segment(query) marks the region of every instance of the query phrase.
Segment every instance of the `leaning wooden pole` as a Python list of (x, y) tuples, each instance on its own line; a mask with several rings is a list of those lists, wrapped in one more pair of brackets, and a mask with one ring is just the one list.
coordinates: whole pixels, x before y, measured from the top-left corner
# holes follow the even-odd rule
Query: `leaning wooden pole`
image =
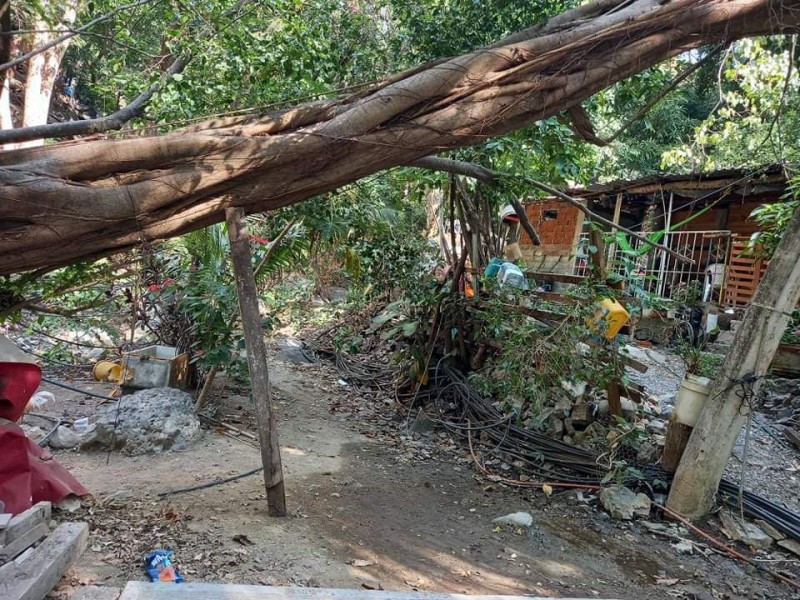
[(689, 518), (704, 516), (712, 508), (719, 483), (729, 459), (735, 442), (746, 420), (750, 407), (746, 399), (758, 394), (793, 310), (800, 299), (800, 209), (798, 209), (787, 228), (751, 301), (719, 375), (712, 384), (711, 391), (687, 445), (675, 475), (667, 504), (669, 508)]
[(257, 294), (245, 218), (245, 211), (241, 208), (227, 208), (226, 217), (230, 242), (232, 263), (236, 281), (239, 306), (244, 334), (252, 393), (257, 421), (269, 515), (278, 517), (287, 515), (283, 475), (276, 423), (271, 403), (266, 351), (258, 307)]

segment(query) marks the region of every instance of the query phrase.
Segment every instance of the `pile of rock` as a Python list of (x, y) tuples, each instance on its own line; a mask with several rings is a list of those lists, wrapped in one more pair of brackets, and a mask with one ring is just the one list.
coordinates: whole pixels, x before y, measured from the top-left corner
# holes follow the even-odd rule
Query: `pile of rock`
[(122, 398), (118, 406), (110, 406), (103, 411), (82, 437), (81, 448), (118, 449), (129, 455), (155, 454), (168, 450), (182, 450), (202, 435), (200, 423), (195, 411), (193, 399), (188, 393), (172, 388), (155, 388), (140, 391)]
[(800, 379), (771, 378), (767, 383), (765, 401), (759, 410), (771, 416), (777, 425), (783, 427), (784, 437), (800, 451)]

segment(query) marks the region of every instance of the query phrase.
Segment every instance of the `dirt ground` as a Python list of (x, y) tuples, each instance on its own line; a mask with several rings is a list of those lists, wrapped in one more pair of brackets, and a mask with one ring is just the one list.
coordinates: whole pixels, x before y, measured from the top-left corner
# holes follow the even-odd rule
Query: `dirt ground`
[[(270, 371), (280, 432), (290, 518), (268, 518), (261, 475), (197, 491), (160, 498), (158, 494), (247, 471), (261, 465), (258, 450), (246, 439), (233, 439), (211, 428), (187, 450), (143, 457), (80, 451), (54, 451), (57, 456), (95, 496), (75, 513), (56, 512), (57, 520), (86, 520), (91, 524), (90, 545), (61, 588), (65, 597), (76, 584), (119, 585), (127, 580), (146, 580), (141, 556), (154, 548), (169, 547), (187, 580), (305, 586), (629, 599), (692, 598), (793, 598), (787, 586), (776, 585), (748, 565), (716, 554), (680, 555), (664, 537), (650, 534), (641, 524), (613, 521), (592, 502), (580, 501), (575, 492), (557, 492), (552, 496), (509, 489), (478, 479), (467, 454), (442, 434), (408, 435), (408, 412), (379, 394), (366, 401), (362, 393), (340, 383), (337, 373), (327, 365), (296, 366), (272, 359)], [(223, 381), (215, 390), (223, 419), (247, 431), (256, 431), (248, 398)], [(98, 401), (52, 388), (58, 399), (55, 412), (66, 417), (90, 416)], [(529, 530), (495, 526), (491, 519), (515, 511), (530, 511), (534, 522)], [(108, 392), (108, 388), (78, 380), (74, 384)]]

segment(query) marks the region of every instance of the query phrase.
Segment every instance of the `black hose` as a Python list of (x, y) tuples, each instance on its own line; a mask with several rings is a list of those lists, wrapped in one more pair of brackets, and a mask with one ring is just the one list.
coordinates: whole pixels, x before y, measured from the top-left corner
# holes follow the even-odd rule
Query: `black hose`
[(263, 471), (263, 466), (249, 471), (245, 472), (238, 475), (201, 484), (185, 488), (182, 488), (157, 494), (159, 498), (164, 498), (173, 495), (201, 490), (231, 482), (256, 474)]
[(89, 391), (71, 386), (67, 384), (53, 380), (42, 376), (42, 381), (46, 382), (52, 385), (80, 393), (90, 396), (115, 402), (119, 402), (119, 398), (115, 398), (110, 396), (99, 394)]

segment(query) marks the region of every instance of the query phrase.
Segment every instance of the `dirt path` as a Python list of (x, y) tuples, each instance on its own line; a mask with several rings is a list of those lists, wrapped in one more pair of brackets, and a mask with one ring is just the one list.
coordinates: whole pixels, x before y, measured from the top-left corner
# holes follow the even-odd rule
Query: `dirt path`
[[(647, 534), (639, 524), (619, 524), (570, 493), (530, 496), (477, 481), (462, 450), (442, 444), (393, 433), (392, 424), (405, 422), (406, 413), (385, 406), (384, 399), (365, 404), (356, 392), (337, 383), (338, 376), (326, 365), (302, 367), (274, 361), (271, 366), (291, 517), (277, 520), (266, 515), (262, 478), (255, 476), (208, 489), (159, 499), (158, 493), (244, 472), (260, 465), (258, 449), (210, 430), (187, 451), (137, 458), (103, 454), (68, 451), (57, 455), (95, 495), (94, 503), (62, 518), (84, 518), (93, 526), (89, 547), (73, 575), (72, 583), (118, 584), (130, 579), (145, 579), (140, 557), (151, 548), (170, 547), (188, 580), (310, 586), (432, 590), (467, 593), (496, 593), (631, 599), (688, 598), (792, 598), (786, 587), (775, 586), (748, 567), (712, 553), (707, 557), (678, 555), (665, 540)], [(243, 429), (253, 428), (247, 398), (224, 392), (224, 415), (239, 415)], [(523, 509), (534, 516), (534, 526), (523, 531), (493, 526), (492, 518)], [(61, 394), (59, 410), (69, 416), (85, 416), (92, 402)]]

